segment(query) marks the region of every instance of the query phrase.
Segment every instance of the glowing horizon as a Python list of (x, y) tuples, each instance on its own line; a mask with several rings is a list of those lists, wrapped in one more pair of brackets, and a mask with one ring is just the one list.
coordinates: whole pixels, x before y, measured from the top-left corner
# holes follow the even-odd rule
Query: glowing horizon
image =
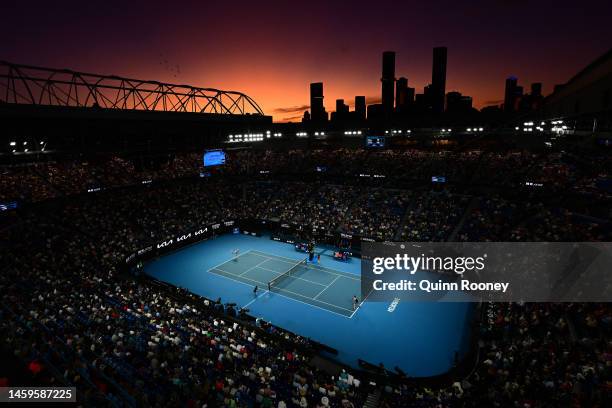
[[(183, 5), (169, 9), (165, 2), (148, 2), (146, 8), (133, 3), (117, 5), (107, 2), (102, 12), (95, 4), (51, 5), (42, 3), (33, 14), (24, 3), (5, 4), (9, 18), (0, 28), (3, 42), (0, 58), (19, 63), (174, 83), (239, 91), (249, 95), (276, 121), (299, 121), (309, 104), (309, 83), (323, 81), (326, 111), (335, 111), (335, 100), (341, 98), (352, 108), (355, 95), (363, 95), (372, 101), (380, 98), (381, 54), (386, 50), (396, 51), (396, 77), (405, 76), (417, 94), (431, 81), (432, 48), (441, 45), (448, 46), (447, 91), (457, 91), (472, 97), (475, 108), (502, 103), (505, 78), (514, 74), (526, 90), (532, 82), (543, 82), (543, 94), (550, 94), (555, 84), (562, 83), (609, 49), (606, 39), (612, 37), (612, 27), (607, 21), (610, 5), (605, 2), (586, 8), (573, 4), (529, 4), (522, 2), (476, 0), (467, 4), (442, 0), (439, 5), (411, 1), (396, 3), (384, 0), (378, 2), (352, 1), (350, 5), (313, 0), (300, 7), (283, 2), (274, 3), (273, 7), (239, 1), (230, 8), (212, 2)], [(574, 30), (559, 30), (563, 25), (572, 26)]]

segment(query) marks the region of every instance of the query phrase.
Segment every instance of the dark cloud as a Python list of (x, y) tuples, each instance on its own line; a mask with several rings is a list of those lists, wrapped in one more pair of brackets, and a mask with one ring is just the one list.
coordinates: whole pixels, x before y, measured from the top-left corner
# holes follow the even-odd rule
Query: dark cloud
[(274, 113), (280, 114), (295, 113), (303, 113), (304, 111), (309, 109), (311, 107), (308, 105), (300, 105), (302, 106), (283, 107), (274, 109)]
[(296, 116), (286, 117), (282, 118), (283, 123), (284, 122), (297, 121), (301, 121), (303, 117), (302, 115), (298, 115), (300, 116)]

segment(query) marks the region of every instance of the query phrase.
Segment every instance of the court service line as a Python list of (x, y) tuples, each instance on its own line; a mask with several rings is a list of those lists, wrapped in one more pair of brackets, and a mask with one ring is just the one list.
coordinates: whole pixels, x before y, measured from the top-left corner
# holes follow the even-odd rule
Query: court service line
[[(304, 304), (313, 307), (320, 309), (327, 312), (332, 313), (345, 318), (349, 319), (353, 316), (348, 316), (322, 307), (301, 301), (298, 299), (283, 295), (280, 293), (275, 293), (275, 294), (284, 298)], [(237, 283), (245, 285), (250, 287), (251, 285), (247, 283), (239, 281), (233, 278), (223, 275), (217, 274), (223, 278), (229, 279)], [(217, 268), (214, 268), (222, 272), (229, 273)], [(339, 306), (340, 309), (348, 310), (350, 309), (345, 309)], [(241, 279), (249, 279), (243, 277)], [(256, 282), (261, 284), (261, 282), (253, 281)], [(212, 268), (210, 271), (212, 272)], [(235, 276), (237, 275), (232, 275)]]
[(338, 275), (333, 281), (317, 294), (313, 299), (316, 300), (318, 297), (320, 295), (326, 290), (334, 284), (340, 277), (340, 275)]
[(245, 270), (237, 276), (243, 277), (241, 276), (243, 275), (249, 271), (254, 269), (258, 267), (266, 262), (268, 262), (267, 258), (266, 260), (263, 261), (257, 264), (256, 265)]
[[(278, 290), (287, 292), (306, 299), (314, 300), (314, 299), (308, 296), (282, 288), (278, 288)], [(352, 312), (352, 310), (347, 308), (323, 301), (319, 300), (316, 300), (316, 302), (322, 303), (336, 308), (345, 310), (351, 312)], [(249, 277), (240, 276), (241, 279), (245, 279), (262, 285), (266, 285), (267, 284), (256, 280), (248, 278)], [(227, 271), (222, 270), (218, 268), (215, 268), (220, 271), (231, 275), (236, 276)]]
[[(333, 269), (310, 263), (309, 262), (308, 266), (315, 270), (319, 271), (333, 275), (339, 275), (344, 277), (350, 279), (361, 281), (361, 279), (352, 275), (351, 273), (340, 271)], [(267, 257), (271, 260), (274, 260), (285, 263), (290, 263), (294, 265), (296, 260), (293, 260), (294, 262), (289, 262), (282, 260), (284, 259), (291, 260), (291, 258), (275, 255), (273, 257), (266, 253), (255, 250), (252, 251), (262, 255), (257, 256), (263, 256)], [(282, 259), (277, 259), (279, 258), (284, 258)]]

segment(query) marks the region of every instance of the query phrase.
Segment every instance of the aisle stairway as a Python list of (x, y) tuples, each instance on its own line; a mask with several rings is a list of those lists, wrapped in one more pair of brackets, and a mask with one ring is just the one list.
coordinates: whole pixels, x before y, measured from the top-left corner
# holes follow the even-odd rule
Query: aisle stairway
[(379, 406), (380, 399), (381, 395), (381, 391), (378, 387), (377, 389), (373, 391), (369, 394), (363, 407), (364, 408), (378, 408)]

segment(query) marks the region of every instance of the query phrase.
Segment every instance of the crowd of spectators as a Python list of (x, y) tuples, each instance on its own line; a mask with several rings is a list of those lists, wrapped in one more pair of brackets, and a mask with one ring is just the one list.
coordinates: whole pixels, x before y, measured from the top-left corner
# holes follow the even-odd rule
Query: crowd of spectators
[[(345, 371), (334, 377), (309, 364), (313, 354), (305, 339), (266, 324), (255, 325), (218, 314), (213, 302), (162, 284), (120, 275), (111, 259), (123, 247), (121, 242), (106, 243), (105, 230), (92, 237), (85, 229), (93, 219), (76, 218), (65, 224), (58, 218), (33, 214), (11, 230), (10, 255), (2, 253), (2, 278), (0, 285), (3, 295), (0, 325), (4, 334), (3, 347), (11, 351), (29, 367), (37, 367), (33, 376), (47, 376), (50, 370), (58, 376), (57, 383), (78, 387), (79, 400), (97, 406), (147, 406), (300, 407), (360, 407), (366, 394), (358, 379)], [(94, 228), (113, 228), (117, 225), (100, 222)]]
[(612, 315), (608, 306), (604, 304), (544, 304), (490, 303), (486, 310), (487, 318), (480, 327), (479, 354), (478, 364), (470, 374), (444, 388), (418, 387), (407, 385), (385, 387), (381, 406), (385, 408), (416, 407), (513, 407), (540, 408), (569, 407), (603, 407), (609, 405), (612, 389), (610, 359), (612, 355), (612, 343), (610, 339), (612, 327)]
[[(362, 407), (369, 390), (350, 369), (334, 376), (311, 364), (313, 353), (305, 339), (270, 325), (260, 327), (220, 315), (213, 302), (155, 282), (119, 273), (116, 266), (134, 251), (177, 234), (226, 219), (251, 218), (281, 221), (311, 229), (348, 233), (381, 240), (444, 241), (610, 241), (610, 214), (581, 214), (569, 206), (583, 193), (588, 200), (607, 203), (608, 192), (592, 180), (607, 178), (610, 161), (591, 165), (574, 156), (566, 162), (559, 154), (456, 152), (391, 151), (375, 152), (342, 150), (326, 151), (257, 152), (246, 150), (231, 153), (227, 168), (209, 177), (200, 177), (199, 155), (186, 155), (159, 163), (155, 169), (114, 156), (105, 160), (47, 163), (3, 168), (0, 183), (2, 200), (16, 199), (26, 203), (20, 210), (1, 212), (0, 290), (3, 294), (0, 315), (3, 348), (20, 360), (42, 382), (78, 386), (81, 401), (97, 406), (322, 407)], [(512, 407), (609, 406), (612, 316), (606, 304), (490, 304), (488, 323), (481, 326), (478, 363), (472, 373), (448, 386), (427, 387), (412, 383), (383, 383), (381, 407)], [(537, 190), (514, 194), (527, 179), (550, 185), (557, 194), (552, 201)], [(426, 176), (447, 174), (451, 181), (446, 188), (432, 188)], [(385, 175), (375, 187), (363, 185), (362, 173)], [(102, 192), (80, 194), (95, 185), (107, 188)], [(461, 189), (459, 181), (471, 183), (469, 189)], [(502, 190), (514, 186), (509, 195)]]
[[(412, 188), (429, 184), (432, 177), (445, 177), (448, 184), (466, 186), (485, 186), (507, 189), (525, 188), (526, 183), (534, 183), (547, 192), (558, 191), (586, 194), (600, 198), (610, 198), (609, 176), (612, 169), (612, 160), (608, 155), (595, 157), (566, 153), (536, 153), (520, 150), (495, 153), (478, 150), (454, 151), (447, 150), (435, 151), (413, 149), (375, 151), (343, 148), (324, 150), (228, 150), (226, 165), (212, 172), (244, 178), (274, 178), (291, 176), (302, 180), (316, 176), (326, 181), (333, 179), (334, 183), (361, 184), (377, 176), (376, 185), (391, 188)], [(83, 193), (92, 188), (107, 188), (135, 185), (147, 182), (199, 176), (204, 171), (201, 154), (196, 153), (185, 153), (150, 157), (130, 157), (106, 156), (87, 159), (80, 158), (1, 166), (0, 196), (6, 199), (38, 201), (63, 195)]]

